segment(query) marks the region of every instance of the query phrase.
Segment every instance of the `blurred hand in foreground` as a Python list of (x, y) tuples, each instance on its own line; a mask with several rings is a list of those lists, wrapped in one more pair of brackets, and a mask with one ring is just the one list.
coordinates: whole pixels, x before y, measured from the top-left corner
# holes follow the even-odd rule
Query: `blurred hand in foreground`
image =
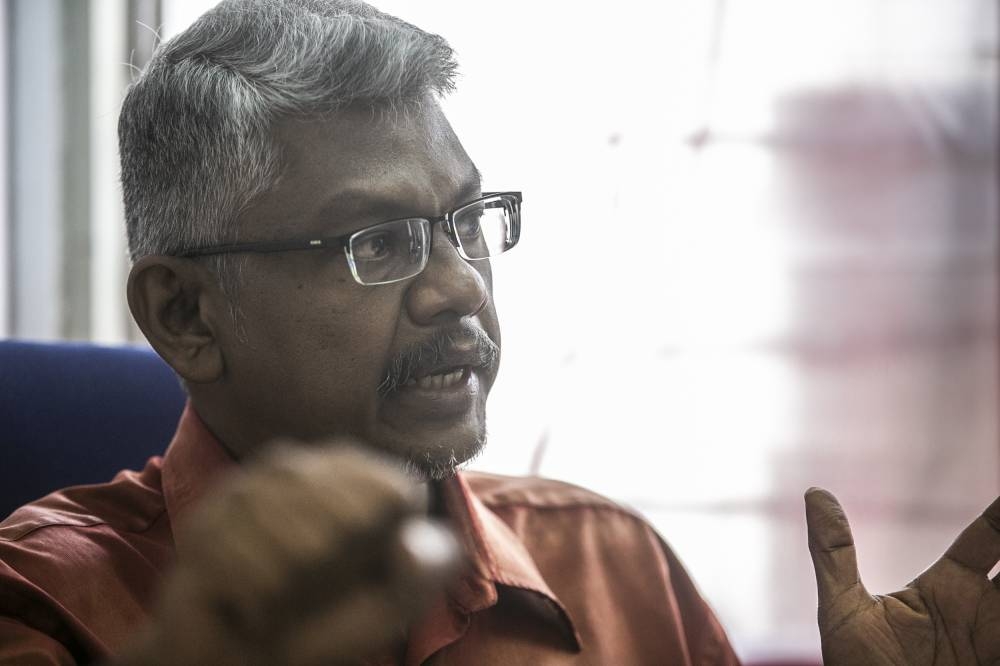
[(885, 596), (869, 594), (860, 578), (852, 533), (843, 509), (831, 493), (813, 488), (805, 494), (810, 549), (817, 579), (819, 606), (818, 618), (825, 666), (867, 665), (934, 666), (993, 664), (1000, 662), (1000, 591), (988, 575), (1000, 557), (1000, 498), (962, 532), (943, 556), (902, 590)]
[(200, 506), (183, 527), (179, 540), (182, 546), (175, 570), (164, 585), (159, 609), (148, 631), (122, 657), (118, 664), (286, 664), (290, 666), (355, 663), (403, 641), (408, 623), (428, 599), (444, 585), (458, 558), (457, 546), (450, 533), (426, 517), (426, 492), (396, 468), (352, 447), (296, 447), (279, 444), (263, 458), (245, 466)]

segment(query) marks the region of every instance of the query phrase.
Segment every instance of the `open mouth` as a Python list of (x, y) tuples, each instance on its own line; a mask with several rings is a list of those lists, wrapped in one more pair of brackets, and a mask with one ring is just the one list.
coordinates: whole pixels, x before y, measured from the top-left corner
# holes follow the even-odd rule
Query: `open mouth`
[(403, 389), (417, 388), (427, 390), (443, 390), (466, 384), (472, 368), (466, 366), (452, 367), (438, 369), (420, 377), (412, 377), (402, 385)]
[(479, 391), (481, 381), (492, 381), (499, 359), (499, 348), (482, 329), (469, 325), (440, 330), (424, 341), (404, 348), (391, 358), (384, 371), (383, 378), (376, 389), (380, 399), (390, 399), (394, 393), (410, 395), (410, 400), (418, 398), (439, 401), (448, 396), (457, 397), (462, 393)]
[(415, 422), (429, 428), (433, 423), (453, 425), (459, 422), (464, 422), (478, 413), (484, 397), (480, 367), (473, 365), (452, 363), (447, 365), (417, 372), (389, 395), (383, 405), (387, 418), (401, 427), (410, 427)]

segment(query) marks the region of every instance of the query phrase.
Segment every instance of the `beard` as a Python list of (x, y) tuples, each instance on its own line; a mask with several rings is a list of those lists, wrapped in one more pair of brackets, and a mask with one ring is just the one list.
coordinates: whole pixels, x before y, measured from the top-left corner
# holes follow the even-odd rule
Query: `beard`
[(441, 481), (453, 476), (464, 467), (480, 456), (486, 444), (486, 432), (471, 443), (460, 445), (444, 443), (429, 449), (411, 452), (401, 460), (397, 458), (403, 471), (409, 476), (420, 481)]

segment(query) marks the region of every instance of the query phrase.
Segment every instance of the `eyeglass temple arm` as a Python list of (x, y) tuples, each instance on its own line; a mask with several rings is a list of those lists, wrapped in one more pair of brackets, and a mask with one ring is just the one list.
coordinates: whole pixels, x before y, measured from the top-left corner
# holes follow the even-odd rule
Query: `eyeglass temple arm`
[(213, 247), (201, 248), (184, 252), (179, 256), (188, 257), (206, 256), (245, 252), (264, 253), (323, 248), (343, 247), (346, 243), (347, 236), (339, 236), (314, 239), (304, 239), (239, 243)]

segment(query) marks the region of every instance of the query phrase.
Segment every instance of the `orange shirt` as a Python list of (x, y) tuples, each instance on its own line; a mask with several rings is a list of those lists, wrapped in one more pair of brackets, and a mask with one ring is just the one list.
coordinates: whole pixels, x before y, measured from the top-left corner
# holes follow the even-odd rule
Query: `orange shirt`
[[(632, 665), (729, 665), (739, 663), (720, 625), (669, 548), (642, 519), (606, 499), (568, 484), (535, 478), (513, 478), (469, 472), (447, 481), (443, 493), (447, 512), (469, 558), (467, 573), (411, 629), (402, 664), (466, 665), (557, 664)], [(110, 483), (65, 489), (19, 509), (0, 525), (0, 664), (83, 664), (114, 654), (148, 618), (158, 585), (176, 555), (171, 525), (235, 463), (189, 405), (165, 456), (152, 458), (141, 472), (122, 471)]]

